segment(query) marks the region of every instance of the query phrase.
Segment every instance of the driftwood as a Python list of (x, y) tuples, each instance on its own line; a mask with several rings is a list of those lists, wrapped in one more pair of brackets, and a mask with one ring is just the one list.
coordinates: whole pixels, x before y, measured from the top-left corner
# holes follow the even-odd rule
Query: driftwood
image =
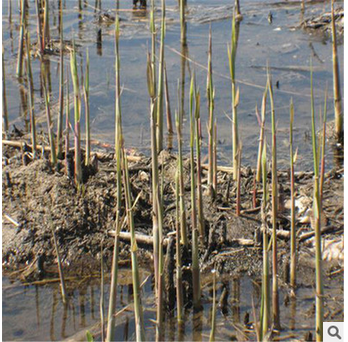
[[(140, 243), (145, 244), (151, 246), (153, 245), (153, 238), (150, 236), (143, 234), (136, 233), (135, 236), (137, 243)], [(237, 244), (241, 246), (254, 246), (254, 240), (250, 239), (246, 239), (240, 238), (242, 239), (233, 239), (229, 242), (232, 244)], [(131, 239), (131, 234), (128, 232), (120, 232), (120, 239), (129, 242)], [(163, 246), (165, 247), (167, 246), (169, 242), (169, 238), (164, 238), (163, 241)], [(112, 230), (107, 233), (111, 236), (115, 236), (115, 232), (116, 231)]]

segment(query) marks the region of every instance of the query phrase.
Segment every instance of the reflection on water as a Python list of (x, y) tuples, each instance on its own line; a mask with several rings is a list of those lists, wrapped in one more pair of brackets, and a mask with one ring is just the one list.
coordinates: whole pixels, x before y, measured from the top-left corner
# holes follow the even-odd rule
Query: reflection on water
[[(100, 286), (96, 280), (86, 281), (80, 280), (69, 284), (68, 288), (70, 293), (68, 302), (65, 306), (62, 302), (58, 284), (42, 286), (23, 286), (19, 283), (11, 284), (8, 278), (3, 277), (3, 340), (61, 340), (69, 337), (73, 340), (85, 340), (85, 331), (90, 330), (100, 338)], [(255, 279), (244, 276), (240, 278), (232, 278), (224, 276), (217, 281), (217, 301), (216, 340), (231, 340), (239, 336), (252, 340), (256, 337), (252, 327), (253, 319), (253, 302), (258, 316), (260, 299), (260, 284)], [(212, 315), (212, 277), (203, 276), (203, 311), (195, 311), (191, 308), (186, 308), (182, 324), (178, 325), (175, 314), (166, 314), (164, 329), (164, 339), (168, 341), (203, 341), (209, 339)], [(307, 331), (312, 331), (314, 324), (314, 289), (305, 287), (298, 289), (296, 298), (289, 298), (286, 289), (282, 288), (280, 294), (282, 330), (281, 336), (288, 336), (293, 333), (298, 338), (302, 338)], [(121, 269), (119, 276), (119, 284), (117, 292), (117, 311), (122, 313), (116, 315), (117, 335), (123, 341), (135, 339), (134, 329), (133, 296), (131, 281), (131, 270)], [(142, 272), (142, 279), (147, 279), (142, 291), (146, 332), (146, 336), (150, 341), (155, 338), (154, 320), (156, 316), (152, 279), (147, 272)], [(341, 282), (331, 280), (330, 287), (331, 292), (326, 302), (329, 308), (336, 294), (343, 289)], [(109, 284), (106, 284), (104, 293), (106, 305), (108, 302)]]

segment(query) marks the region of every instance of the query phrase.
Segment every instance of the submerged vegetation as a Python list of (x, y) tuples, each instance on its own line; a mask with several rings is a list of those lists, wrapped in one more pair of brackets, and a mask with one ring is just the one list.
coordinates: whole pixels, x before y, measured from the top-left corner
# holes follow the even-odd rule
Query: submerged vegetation
[[(312, 245), (315, 250), (315, 329), (316, 341), (322, 341), (324, 313), (323, 286), (323, 253), (321, 237), (325, 227), (323, 198), (325, 179), (325, 160), (327, 133), (327, 91), (324, 100), (324, 107), (320, 140), (317, 133), (314, 99), (313, 68), (311, 64), (310, 83), (311, 129), (314, 173), (295, 172), (297, 153), (296, 127), (295, 102), (290, 101), (289, 146), (290, 152), (289, 173), (278, 170), (276, 96), (269, 67), (265, 76), (266, 87), (260, 87), (261, 113), (255, 107), (260, 129), (255, 147), (256, 170), (242, 167), (243, 148), (250, 142), (243, 141), (238, 118), (244, 114), (237, 108), (247, 95), (240, 91), (237, 78), (238, 66), (237, 55), (241, 15), (239, 0), (235, 1), (231, 22), (231, 38), (225, 62), (229, 65), (229, 75), (224, 75), (230, 83), (230, 119), (232, 124), (229, 128), (232, 144), (228, 167), (218, 165), (219, 142), (216, 109), (219, 98), (215, 91), (213, 79), (213, 31), (210, 23), (207, 54), (206, 107), (201, 110), (201, 95), (196, 78), (197, 73), (190, 68), (194, 63), (187, 55), (187, 27), (188, 1), (179, 0), (175, 10), (180, 13), (181, 77), (178, 81), (175, 126), (177, 141), (177, 152), (165, 150), (164, 107), (165, 102), (168, 135), (171, 139), (174, 132), (172, 123), (166, 63), (166, 1), (161, 0), (161, 19), (156, 21), (155, 1), (151, 0), (148, 22), (151, 35), (151, 51), (144, 54), (149, 105), (144, 113), (149, 119), (151, 148), (150, 159), (130, 153), (124, 139), (121, 99), (123, 88), (120, 75), (128, 71), (121, 68), (122, 48), (119, 41), (123, 31), (118, 10), (112, 22), (115, 38), (115, 64), (114, 150), (111, 154), (93, 151), (92, 144), (93, 125), (91, 99), (94, 90), (90, 73), (94, 66), (89, 57), (89, 50), (84, 51), (74, 40), (68, 49), (63, 38), (63, 13), (61, 0), (59, 15), (59, 93), (57, 111), (53, 110), (51, 82), (49, 72), (49, 55), (54, 48), (50, 16), (49, 1), (35, 1), (37, 29), (37, 55), (31, 51), (30, 35), (26, 23), (26, 0), (22, 0), (16, 74), (17, 78), (26, 78), (28, 93), (29, 130), (30, 143), (15, 138), (3, 141), (4, 146), (19, 147), (37, 164), (49, 151), (49, 163), (39, 167), (51, 175), (67, 174), (65, 186), (73, 195), (76, 206), (82, 203), (83, 225), (93, 224), (93, 230), (102, 225), (102, 212), (112, 224), (112, 234), (103, 226), (104, 235), (113, 235), (113, 241), (107, 244), (112, 256), (110, 270), (104, 270), (104, 249), (92, 255), (95, 259), (100, 257), (102, 293), (100, 304), (101, 325), (97, 334), (88, 331), (88, 340), (93, 340), (93, 335), (106, 341), (115, 341), (118, 321), (118, 291), (121, 257), (130, 256), (132, 310), (134, 314), (136, 342), (150, 339), (145, 312), (151, 308), (145, 299), (140, 267), (145, 251), (150, 250), (151, 257), (146, 260), (153, 272), (153, 299), (151, 309), (155, 314), (154, 327), (156, 342), (166, 338), (167, 321), (176, 321), (181, 332), (185, 324), (188, 311), (192, 306), (197, 326), (203, 308), (207, 301), (205, 294), (207, 269), (213, 269), (213, 277), (208, 281), (212, 295), (212, 312), (209, 322), (211, 342), (218, 338), (217, 307), (224, 308), (224, 293), (218, 286), (220, 276), (224, 276), (224, 265), (239, 257), (242, 264), (246, 254), (253, 257), (258, 278), (255, 287), (260, 294), (257, 313), (253, 304), (253, 323), (247, 315), (243, 324), (236, 322), (236, 327), (248, 338), (254, 338), (254, 332), (259, 341), (271, 340), (288, 324), (280, 321), (282, 307), (279, 293), (281, 288), (289, 289), (289, 297), (294, 298), (299, 285), (298, 279), (300, 243), (314, 236)], [(332, 41), (335, 138), (343, 145), (343, 119), (333, 2), (332, 3)], [(90, 213), (96, 209), (89, 206), (88, 188), (97, 178), (93, 178), (99, 171), (93, 160), (107, 161), (112, 190), (96, 194), (100, 199), (96, 220)], [(299, 227), (300, 221), (296, 213), (298, 195), (299, 179), (312, 191), (310, 220), (314, 231), (305, 238)], [(69, 300), (61, 248), (65, 245), (63, 236), (51, 217), (49, 223), (58, 269), (62, 299), (65, 305)], [(34, 112), (35, 94), (32, 57), (40, 59), (40, 78), (47, 125), (44, 133), (38, 134), (38, 106)], [(2, 56), (3, 80), (3, 139), (9, 134), (6, 79), (3, 47)], [(108, 312), (104, 317), (104, 275), (110, 273), (110, 282)], [(190, 84), (187, 105), (189, 111), (185, 114), (185, 67), (189, 70)], [(74, 121), (72, 126), (70, 121), (70, 75), (72, 81)], [(285, 183), (290, 203), (288, 216), (283, 208)], [(64, 73), (64, 55), (69, 50), (70, 66)], [(7, 189), (13, 186), (9, 175), (2, 177)], [(268, 129), (271, 133), (271, 145), (266, 145)], [(74, 145), (70, 148), (69, 131), (74, 138)], [(85, 149), (81, 132), (81, 127), (85, 128)], [(202, 132), (202, 124), (207, 126), (207, 138)], [(184, 127), (189, 127), (189, 138), (184, 133)], [(253, 237), (246, 239), (243, 234), (244, 230)], [(105, 213), (107, 206), (113, 206), (112, 212)], [(279, 270), (285, 265), (289, 262), (289, 270)], [(341, 177), (342, 173), (336, 172), (332, 179)], [(81, 209), (70, 207), (68, 212)], [(287, 280), (279, 281), (284, 273)], [(84, 69), (82, 56), (86, 56)], [(204, 164), (204, 152), (208, 161)], [(266, 112), (269, 101), (270, 113)], [(75, 232), (79, 237), (85, 233)], [(47, 131), (48, 143), (44, 140)], [(56, 136), (53, 127), (57, 125)], [(247, 223), (251, 217), (253, 224)], [(81, 114), (84, 109), (84, 122)]]

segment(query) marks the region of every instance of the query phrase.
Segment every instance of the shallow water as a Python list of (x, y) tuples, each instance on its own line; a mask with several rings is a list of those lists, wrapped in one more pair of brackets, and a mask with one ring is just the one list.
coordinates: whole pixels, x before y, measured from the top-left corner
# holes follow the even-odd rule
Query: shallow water
[[(242, 163), (254, 167), (259, 131), (255, 111), (256, 104), (260, 107), (266, 76), (265, 66), (269, 63), (273, 77), (276, 113), (278, 124), (278, 158), (280, 167), (288, 167), (288, 149), (289, 102), (292, 97), (295, 105), (294, 144), (299, 148), (297, 168), (311, 170), (310, 119), (310, 86), (309, 59), (313, 58), (315, 91), (317, 114), (323, 105), (325, 87), (328, 86), (329, 97), (328, 106), (328, 121), (333, 120), (331, 41), (295, 28), (302, 18), (299, 4), (249, 0), (241, 3), (244, 20), (240, 23), (236, 68), (236, 77), (240, 88), (239, 123), (243, 145)], [(184, 109), (188, 109), (189, 74), (194, 70), (197, 76), (197, 83), (202, 92), (201, 115), (204, 128), (207, 117), (207, 111), (205, 95), (208, 36), (211, 19), (213, 35), (213, 61), (215, 96), (215, 113), (218, 123), (219, 150), (219, 162), (227, 165), (231, 164), (231, 95), (227, 54), (227, 46), (230, 42), (232, 9), (231, 0), (203, 0), (189, 1), (187, 32), (187, 49), (180, 45), (180, 28), (177, 1), (167, 0), (167, 23), (165, 55), (168, 75), (172, 115), (177, 107), (177, 81), (184, 85)], [(64, 39), (76, 39), (81, 57), (85, 58), (87, 47), (90, 55), (90, 101), (93, 139), (110, 144), (114, 143), (114, 25), (98, 24), (93, 1), (81, 1), (81, 11), (78, 6), (79, 1), (63, 1)], [(120, 43), (123, 123), (126, 146), (139, 148), (144, 153), (149, 154), (149, 100), (146, 81), (146, 53), (151, 45), (148, 23), (149, 13), (145, 11), (129, 11), (132, 1), (120, 1), (121, 31)], [(26, 95), (15, 76), (16, 56), (18, 44), (18, 20), (17, 1), (12, 1), (12, 24), (9, 25), (7, 16), (8, 8), (7, 1), (3, 1), (2, 23), (6, 62), (8, 107), (11, 122), (22, 128), (28, 126), (25, 99)], [(40, 90), (39, 75), (40, 69), (39, 59), (32, 61), (36, 96), (35, 107), (42, 129), (47, 130)], [(51, 102), (54, 108), (52, 113), (57, 114), (59, 58), (53, 55), (50, 59), (51, 93)], [(58, 1), (51, 1), (51, 36), (58, 39)], [(29, 22), (32, 42), (36, 42), (35, 4), (30, 0)], [(329, 7), (322, 3), (307, 5), (305, 18), (320, 13)], [(102, 11), (114, 14), (115, 1), (105, 0), (101, 2)], [(341, 76), (343, 74), (343, 44), (338, 47)], [(331, 167), (334, 163), (332, 149), (328, 151), (328, 162)], [(188, 65), (180, 56), (184, 52), (192, 62)], [(98, 29), (102, 29), (102, 42), (97, 45)], [(273, 16), (273, 24), (269, 24), (267, 18), (270, 11)], [(184, 125), (184, 132), (187, 140), (188, 124)], [(269, 129), (270, 116), (268, 111), (267, 124)], [(159, 6), (156, 15), (160, 16)], [(64, 63), (68, 66), (67, 56)], [(205, 141), (203, 147), (206, 154)]]
[[(247, 0), (240, 5), (245, 19), (240, 23), (236, 75), (240, 89), (239, 126), (243, 143), (243, 163), (254, 167), (257, 152), (258, 126), (255, 114), (255, 105), (260, 106), (266, 79), (265, 67), (268, 63), (272, 71), (274, 86), (279, 80), (279, 89), (274, 87), (276, 112), (278, 123), (278, 158), (281, 169), (288, 166), (288, 147), (289, 103), (293, 97), (295, 108), (295, 122), (294, 143), (299, 149), (297, 168), (303, 170), (311, 170), (310, 109), (310, 88), (309, 59), (313, 57), (315, 95), (317, 114), (323, 105), (323, 98), (326, 84), (329, 92), (328, 120), (333, 120), (331, 41), (294, 28), (301, 19), (300, 5), (290, 3), (279, 5), (274, 1)], [(194, 69), (202, 95), (201, 114), (204, 127), (207, 116), (205, 93), (208, 35), (211, 21), (213, 36), (213, 62), (215, 95), (215, 114), (218, 120), (219, 152), (219, 163), (230, 166), (231, 160), (231, 96), (227, 50), (231, 32), (232, 0), (188, 0), (189, 5), (186, 52), (180, 43), (180, 26), (176, 0), (167, 0), (167, 29), (165, 54), (168, 76), (172, 114), (177, 107), (177, 81), (185, 85), (184, 108), (188, 108), (189, 75)], [(3, 277), (3, 340), (61, 340), (91, 326), (99, 320), (100, 285), (95, 281), (74, 286), (68, 308), (62, 304), (58, 286), (24, 287), (18, 283), (11, 284), (8, 278)], [(82, 9), (78, 9), (78, 1), (63, 0), (64, 38), (69, 40), (74, 37), (79, 47), (80, 56), (84, 57), (88, 46), (90, 57), (90, 99), (93, 139), (113, 145), (114, 137), (114, 25), (98, 24), (94, 8), (95, 1), (81, 1)], [(135, 147), (146, 154), (150, 154), (149, 103), (146, 81), (146, 53), (151, 44), (148, 23), (149, 14), (143, 11), (133, 12), (121, 11), (121, 38), (120, 43), (123, 123), (126, 147)], [(18, 2), (12, 0), (12, 25), (7, 21), (8, 3), (3, 0), (3, 43), (5, 51), (6, 85), (10, 122), (23, 129), (28, 128), (28, 116), (26, 106), (26, 92), (15, 76), (19, 29)], [(245, 312), (249, 313), (252, 321), (251, 295), (257, 308), (259, 299), (258, 288), (251, 278), (245, 276), (240, 279), (228, 280), (223, 284), (219, 281), (217, 299), (220, 299), (224, 286), (230, 293), (227, 311), (222, 307), (218, 308), (217, 340), (230, 340), (236, 338), (239, 322), (243, 323)], [(209, 338), (211, 313), (211, 292), (206, 288), (203, 316), (194, 318), (191, 309), (187, 313), (187, 322), (183, 336), (179, 336), (175, 320), (167, 320), (166, 339), (205, 340)], [(298, 296), (294, 320), (296, 336), (302, 336), (309, 329), (313, 330), (314, 318), (308, 313), (314, 306), (314, 288), (300, 288)], [(36, 113), (40, 127), (46, 132), (46, 124), (40, 90), (40, 62), (35, 58), (32, 62), (34, 80)], [(154, 302), (149, 279), (143, 291), (146, 310), (147, 334), (149, 338), (154, 337), (154, 325), (148, 320), (155, 317)], [(57, 114), (59, 57), (50, 56), (51, 98), (53, 113)], [(132, 312), (122, 315), (119, 333), (120, 339), (134, 340), (134, 324)], [(285, 291), (281, 295), (281, 310), (284, 336), (291, 332), (292, 310), (284, 306)], [(58, 1), (51, 1), (51, 36), (58, 39)], [(128, 283), (118, 288), (119, 298), (123, 292), (123, 302), (118, 301), (119, 309), (132, 302), (130, 285)], [(32, 42), (36, 41), (35, 3), (30, 0), (29, 23)], [(307, 5), (305, 17), (320, 13), (326, 5), (322, 3)], [(102, 0), (102, 11), (114, 11), (115, 0)], [(330, 282), (330, 291), (340, 293), (342, 283)], [(340, 72), (343, 76), (343, 45), (339, 45)], [(131, 9), (131, 0), (120, 2), (120, 10)], [(333, 157), (333, 151), (329, 149), (327, 163), (332, 167), (336, 162)], [(97, 44), (97, 29), (102, 29), (102, 44)], [(188, 66), (180, 54), (186, 54), (192, 62)], [(269, 24), (267, 18), (270, 11), (273, 15), (273, 24)], [(185, 138), (188, 142), (188, 125), (185, 123)], [(270, 116), (268, 111), (267, 124), (269, 129)], [(232, 300), (234, 295), (241, 297), (236, 301)], [(107, 299), (108, 288), (106, 284), (105, 293)], [(64, 65), (69, 65), (67, 56)], [(206, 154), (206, 141), (203, 145)]]
[[(62, 302), (58, 285), (34, 286), (24, 286), (17, 282), (11, 283), (7, 278), (3, 278), (3, 340), (28, 340), (33, 341), (62, 340), (71, 336), (78, 332), (90, 330), (100, 321), (100, 286), (95, 279), (91, 281), (86, 280), (68, 287), (70, 295), (67, 307)], [(245, 339), (256, 340), (251, 323), (248, 328), (244, 325), (245, 317), (249, 314), (249, 323), (253, 322), (253, 304), (258, 317), (261, 291), (259, 280), (244, 275), (240, 278), (233, 278), (227, 275), (217, 278), (216, 292), (217, 308), (216, 341), (236, 340), (245, 334)], [(302, 286), (296, 291), (296, 300), (290, 300), (288, 291), (282, 286), (280, 292), (280, 306), (282, 330), (280, 336), (287, 340), (295, 338), (302, 338), (306, 332), (314, 330), (314, 313), (313, 309), (315, 289), (311, 286)], [(184, 320), (185, 324), (179, 329), (175, 316), (166, 318), (165, 329), (165, 340), (172, 341), (180, 340), (191, 341), (209, 340), (211, 326), (212, 304), (213, 289), (211, 276), (202, 277), (203, 290), (203, 311), (195, 314), (191, 308), (185, 310)], [(132, 311), (132, 296), (131, 271), (123, 268), (119, 275), (119, 284), (117, 294), (117, 305), (118, 311), (126, 307), (129, 309), (116, 316), (117, 334), (119, 340), (135, 340), (134, 329), (134, 315)], [(156, 319), (155, 302), (153, 295), (153, 287), (148, 272), (144, 271), (141, 275), (141, 279), (146, 281), (142, 290), (142, 298), (144, 310), (144, 320), (147, 340), (155, 340), (155, 328), (152, 320)], [(325, 298), (325, 312), (333, 313), (340, 305), (336, 300), (343, 294), (343, 282), (338, 279), (328, 279), (324, 281), (326, 294)], [(104, 289), (105, 307), (107, 313), (109, 286), (107, 281)], [(326, 319), (330, 321), (341, 321), (343, 313), (341, 312), (335, 317)], [(314, 270), (309, 271), (314, 280)]]

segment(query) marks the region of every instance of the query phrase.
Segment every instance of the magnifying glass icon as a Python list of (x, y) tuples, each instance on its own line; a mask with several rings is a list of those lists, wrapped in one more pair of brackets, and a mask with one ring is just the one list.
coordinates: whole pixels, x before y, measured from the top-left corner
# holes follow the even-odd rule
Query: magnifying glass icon
[(340, 335), (339, 334), (339, 330), (337, 326), (333, 326), (333, 325), (328, 328), (328, 335), (332, 337), (336, 337), (341, 340), (342, 339)]

